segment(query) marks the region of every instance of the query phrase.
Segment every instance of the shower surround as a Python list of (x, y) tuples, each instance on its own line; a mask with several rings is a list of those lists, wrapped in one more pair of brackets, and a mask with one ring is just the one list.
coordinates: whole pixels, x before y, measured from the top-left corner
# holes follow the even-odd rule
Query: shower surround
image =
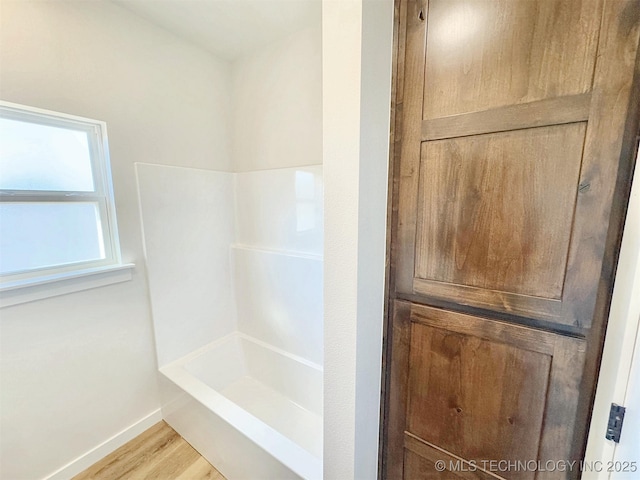
[(137, 163), (136, 172), (161, 387), (163, 416), (177, 431), (230, 480), (244, 478), (322, 478), (322, 278), (323, 211), (322, 166), (297, 167), (234, 173)]

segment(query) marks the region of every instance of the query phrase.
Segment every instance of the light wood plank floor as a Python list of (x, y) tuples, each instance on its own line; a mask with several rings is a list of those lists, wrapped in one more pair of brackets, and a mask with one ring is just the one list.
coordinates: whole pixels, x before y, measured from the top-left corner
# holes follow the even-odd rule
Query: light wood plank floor
[(162, 421), (155, 425), (114, 452), (75, 477), (71, 480), (136, 480), (225, 480), (223, 476), (213, 467), (192, 447), (166, 423)]

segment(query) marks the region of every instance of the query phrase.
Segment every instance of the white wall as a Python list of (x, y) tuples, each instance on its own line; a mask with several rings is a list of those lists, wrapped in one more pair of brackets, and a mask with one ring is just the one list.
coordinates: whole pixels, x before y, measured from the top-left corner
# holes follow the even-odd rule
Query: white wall
[(323, 240), (323, 178), (321, 166), (286, 168), (236, 173), (236, 186), (237, 246), (233, 250), (239, 330), (270, 344), (319, 364), (323, 362), (323, 303), (322, 290), (323, 268), (322, 256)]
[(236, 170), (236, 245), (233, 252), (239, 330), (282, 349), (321, 364), (323, 358), (322, 317), (323, 189), (322, 155), (322, 41), (319, 17), (314, 24), (235, 60), (232, 65), (233, 162)]
[(392, 37), (393, 33), (393, 0), (369, 0), (363, 2), (362, 21), (361, 129), (360, 142), (358, 237), (358, 292), (356, 380), (356, 403), (355, 478), (362, 479), (377, 478), (380, 410), (382, 339), (386, 245), (389, 132), (390, 126)]
[(322, 164), (322, 86), (321, 29), (318, 23), (263, 48), (234, 62), (232, 67), (233, 89), (233, 154), (236, 172), (296, 166)]
[(133, 281), (2, 309), (1, 317), (1, 477), (14, 480), (42, 478), (159, 408), (156, 389), (154, 348), (141, 243), (133, 162), (146, 162), (231, 171), (228, 123), (229, 73), (226, 64), (218, 62), (208, 54), (108, 2), (3, 0), (0, 30), (0, 97), (4, 100), (107, 121), (120, 234), (124, 261), (137, 263)]
[[(323, 1), (323, 101), (318, 93), (298, 92), (288, 81), (297, 76), (301, 84), (319, 86), (319, 68), (309, 51), (320, 52), (313, 29), (258, 56), (236, 64), (234, 106), (228, 104), (230, 81), (225, 64), (106, 2), (39, 2), (2, 0), (0, 97), (5, 100), (105, 120), (109, 127), (115, 189), (124, 259), (139, 265), (132, 282), (10, 308), (2, 311), (2, 404), (3, 478), (33, 478), (43, 476), (159, 407), (154, 384), (155, 367), (135, 195), (134, 161), (228, 171), (233, 169), (228, 142), (230, 123), (237, 126), (234, 151), (237, 171), (324, 163), (326, 200), (325, 295), (325, 461), (327, 478), (349, 478), (372, 471), (378, 418), (372, 414), (378, 402), (379, 385), (360, 381), (380, 375), (378, 344), (382, 325), (381, 297), (384, 254), (362, 248), (366, 238), (381, 246), (385, 210), (364, 213), (369, 206), (383, 205), (384, 190), (367, 190), (381, 184), (386, 151), (371, 152), (361, 142), (372, 132), (387, 131), (388, 114), (373, 108), (371, 117), (365, 117), (369, 92), (385, 93), (390, 56), (391, 35), (379, 45), (365, 33), (376, 27), (388, 32), (391, 21), (391, 0), (383, 0), (379, 14), (368, 17), (368, 0)], [(288, 92), (299, 100), (285, 109), (263, 96), (239, 102), (247, 78), (264, 84), (276, 99)], [(372, 46), (389, 50), (376, 70)], [(270, 76), (263, 65), (280, 63), (286, 67)], [(368, 272), (372, 276), (364, 288), (357, 283)], [(236, 113), (234, 122), (225, 122), (230, 107)], [(324, 116), (322, 140), (316, 136), (320, 129), (320, 112)], [(260, 124), (242, 113), (263, 115)], [(325, 152), (318, 157), (320, 141)], [(372, 298), (371, 310), (363, 309)]]
[(377, 457), (383, 310), (386, 219), (386, 205), (393, 7), (392, 0), (323, 0), (323, 133), (325, 188), (325, 385), (324, 470), (326, 479), (345, 478), (371, 479), (377, 476)]
[(361, 35), (362, 1), (358, 0), (340, 2), (336, 0), (323, 0), (323, 162), (325, 177), (325, 210), (324, 345), (324, 479), (354, 479), (357, 315), (358, 223), (359, 171)]
[(237, 329), (235, 300), (232, 285), (229, 247), (234, 241), (234, 173), (138, 163), (136, 167), (145, 247), (145, 258), (155, 337), (156, 352), (159, 368)]
[(239, 173), (235, 175), (236, 194), (235, 203), (237, 236), (236, 240), (238, 244), (264, 249), (319, 256), (323, 254), (323, 175), (321, 166), (307, 166), (309, 167), (282, 168)]
[(322, 302), (323, 184), (321, 166), (285, 168), (239, 173), (234, 173), (137, 163), (136, 167), (149, 287), (158, 363), (161, 367), (212, 341), (236, 330), (322, 365), (323, 338), (322, 333)]

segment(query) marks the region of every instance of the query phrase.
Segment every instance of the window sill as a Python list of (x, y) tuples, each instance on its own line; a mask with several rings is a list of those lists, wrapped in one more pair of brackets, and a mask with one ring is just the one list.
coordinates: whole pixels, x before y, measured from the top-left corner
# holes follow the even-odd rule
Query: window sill
[(135, 264), (119, 264), (51, 275), (0, 284), (0, 308), (90, 289), (131, 280)]

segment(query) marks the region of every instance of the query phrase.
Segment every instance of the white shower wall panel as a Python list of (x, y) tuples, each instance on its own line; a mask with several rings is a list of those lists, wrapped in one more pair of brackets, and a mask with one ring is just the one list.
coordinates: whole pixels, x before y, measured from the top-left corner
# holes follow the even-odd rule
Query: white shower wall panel
[(238, 321), (238, 330), (244, 333), (276, 347), (321, 365), (323, 361), (323, 310), (322, 293), (323, 263), (320, 256), (293, 254), (237, 246), (232, 249), (235, 271), (234, 277), (237, 299)]
[(234, 241), (234, 177), (233, 173), (138, 163), (136, 167), (140, 205), (144, 234), (145, 252), (156, 341), (157, 358), (160, 367), (200, 347), (237, 329), (235, 305), (231, 276), (229, 247)]
[(237, 243), (262, 249), (309, 254), (321, 256), (323, 252), (323, 189), (322, 166), (315, 166), (284, 168), (236, 173), (236, 211)]

